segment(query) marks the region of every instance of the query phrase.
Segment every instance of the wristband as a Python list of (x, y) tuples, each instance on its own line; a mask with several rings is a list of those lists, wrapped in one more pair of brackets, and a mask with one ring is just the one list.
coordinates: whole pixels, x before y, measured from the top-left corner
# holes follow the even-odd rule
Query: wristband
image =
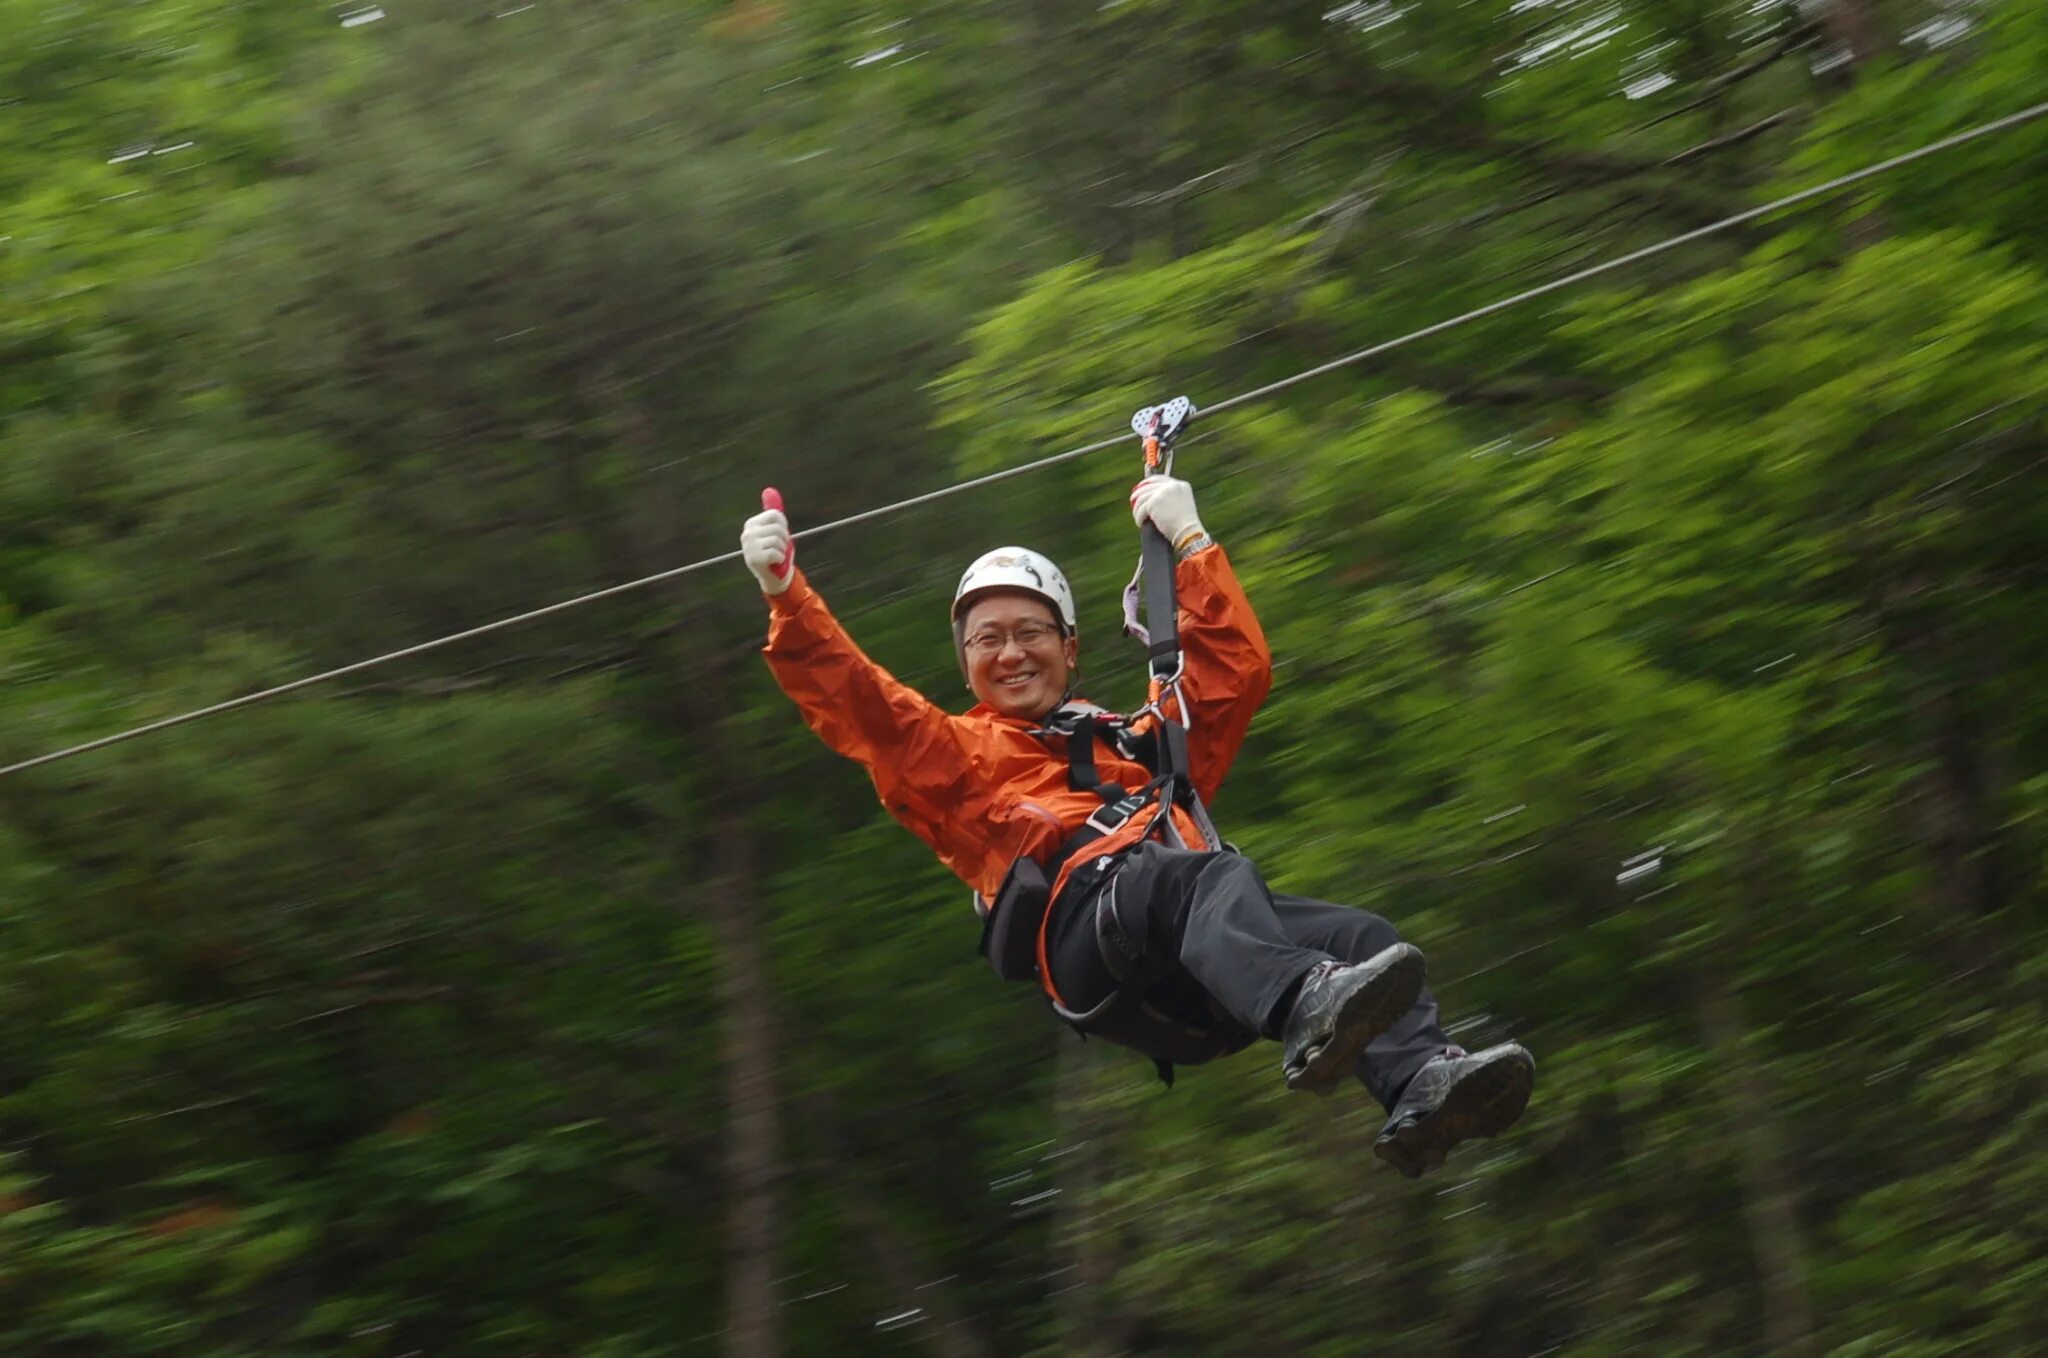
[(1197, 528), (1187, 533), (1175, 544), (1176, 560), (1183, 561), (1214, 544), (1214, 539), (1204, 530)]

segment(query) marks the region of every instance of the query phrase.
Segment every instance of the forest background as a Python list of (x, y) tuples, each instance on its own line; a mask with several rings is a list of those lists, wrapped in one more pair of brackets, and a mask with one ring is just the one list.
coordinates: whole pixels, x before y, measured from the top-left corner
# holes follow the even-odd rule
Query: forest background
[[(1180, 454), (1274, 641), (1279, 682), (1216, 813), (1283, 888), (1376, 908), (1425, 948), (1461, 1041), (1523, 1040), (1541, 1067), (1526, 1123), (1413, 1185), (1372, 1160), (1370, 1100), (1286, 1095), (1269, 1052), (1187, 1072), (1169, 1092), (1130, 1054), (1078, 1042), (978, 963), (968, 898), (803, 729), (756, 659), (765, 611), (736, 563), (133, 743), (0, 778), (0, 1346), (12, 1355), (664, 1355), (2022, 1355), (2048, 1293), (2048, 705), (2048, 120), (2037, 120), (1218, 416)], [(555, 0), (0, 4), (0, 764), (725, 551), (771, 482), (801, 527), (1113, 434), (1148, 400), (1218, 399), (2048, 98), (2048, 7), (2031, 0), (1476, 0), (1449, 2)], [(1116, 634), (1135, 450), (1105, 453), (801, 544), (806, 570), (873, 655), (927, 693), (963, 704), (943, 607), (963, 562), (999, 540), (1037, 545), (1078, 581), (1091, 696), (1132, 702), (1141, 654)]]

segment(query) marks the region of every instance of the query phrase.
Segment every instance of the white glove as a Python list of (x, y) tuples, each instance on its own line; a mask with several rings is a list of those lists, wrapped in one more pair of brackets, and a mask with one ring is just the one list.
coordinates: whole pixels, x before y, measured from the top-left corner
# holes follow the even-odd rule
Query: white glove
[(1142, 527), (1149, 519), (1177, 550), (1206, 532), (1197, 514), (1194, 494), (1189, 483), (1173, 477), (1159, 476), (1143, 479), (1133, 489), (1130, 496), (1133, 518)]
[(785, 571), (778, 577), (776, 568), (793, 559), (793, 543), (785, 514), (779, 510), (765, 510), (745, 521), (740, 539), (744, 564), (756, 579), (764, 595), (777, 596), (787, 590), (793, 571)]

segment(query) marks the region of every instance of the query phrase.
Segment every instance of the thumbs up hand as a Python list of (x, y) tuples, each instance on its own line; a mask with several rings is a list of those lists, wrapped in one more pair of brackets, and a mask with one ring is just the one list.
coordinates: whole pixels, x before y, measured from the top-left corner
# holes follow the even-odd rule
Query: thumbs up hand
[(756, 579), (764, 595), (773, 596), (781, 594), (789, 587), (794, 560), (794, 545), (779, 493), (771, 488), (762, 492), (763, 511), (745, 520), (740, 539), (743, 562)]

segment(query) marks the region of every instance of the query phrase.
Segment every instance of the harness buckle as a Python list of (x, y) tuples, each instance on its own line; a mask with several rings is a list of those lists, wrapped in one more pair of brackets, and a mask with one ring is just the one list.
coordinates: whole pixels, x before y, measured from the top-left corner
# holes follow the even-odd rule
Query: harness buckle
[(1097, 809), (1085, 822), (1086, 827), (1106, 836), (1122, 826), (1147, 805), (1151, 798), (1146, 793), (1130, 793), (1114, 802), (1107, 803)]

